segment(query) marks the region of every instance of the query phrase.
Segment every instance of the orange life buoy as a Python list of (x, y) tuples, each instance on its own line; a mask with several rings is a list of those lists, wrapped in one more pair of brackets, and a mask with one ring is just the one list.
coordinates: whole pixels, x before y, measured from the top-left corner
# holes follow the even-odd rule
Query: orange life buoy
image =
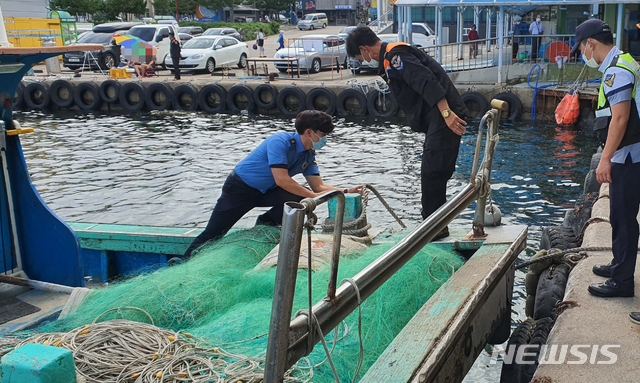
[(580, 111), (579, 104), (578, 92), (571, 91), (571, 92), (564, 96), (560, 103), (557, 107), (555, 113), (555, 117), (557, 124), (563, 126), (572, 125), (577, 123)]

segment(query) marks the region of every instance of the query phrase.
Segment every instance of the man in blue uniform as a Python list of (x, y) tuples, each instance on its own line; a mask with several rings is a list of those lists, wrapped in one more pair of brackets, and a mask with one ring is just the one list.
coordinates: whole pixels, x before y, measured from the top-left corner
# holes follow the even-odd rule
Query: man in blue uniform
[[(378, 74), (386, 78), (390, 88), (413, 131), (425, 133), (421, 170), (422, 204), (422, 216), (424, 220), (446, 202), (446, 184), (454, 172), (460, 145), (461, 135), (465, 133), (465, 120), (467, 109), (454, 85), (439, 63), (425, 53), (406, 43), (383, 43), (369, 27), (359, 27), (350, 33), (346, 43), (348, 55), (362, 61), (367, 61), (370, 68), (379, 68)], [(446, 226), (433, 240), (439, 239), (450, 235)]]
[[(327, 140), (326, 136), (333, 131), (334, 126), (330, 115), (316, 110), (308, 110), (300, 113), (296, 118), (295, 125), (297, 133), (278, 132), (264, 140), (258, 147), (239, 163), (227, 178), (222, 189), (222, 193), (215, 206), (205, 230), (196, 238), (184, 254), (184, 258), (190, 257), (193, 251), (207, 241), (225, 235), (234, 224), (248, 212), (256, 207), (271, 207), (271, 209), (258, 217), (256, 224), (279, 225), (282, 221), (284, 203), (290, 201), (298, 202), (304, 198), (313, 198), (332, 190), (339, 190), (345, 193), (360, 193), (362, 185), (345, 189), (323, 184), (315, 157), (315, 151), (323, 147)], [(303, 174), (307, 181), (311, 190), (304, 187), (291, 178), (298, 174)]]
[(597, 179), (600, 183), (609, 183), (610, 203), (610, 219), (612, 231), (613, 260), (608, 265), (594, 265), (593, 272), (597, 275), (608, 278), (605, 282), (589, 285), (589, 292), (594, 295), (604, 297), (634, 297), (634, 274), (638, 249), (639, 229), (637, 218), (640, 205), (640, 129), (639, 104), (637, 89), (640, 66), (629, 54), (625, 54), (614, 45), (611, 28), (599, 19), (589, 19), (576, 28), (576, 44), (572, 50), (572, 55), (579, 49), (586, 64), (591, 67), (598, 68), (603, 74), (599, 95), (594, 128), (604, 147), (601, 159), (596, 171)]

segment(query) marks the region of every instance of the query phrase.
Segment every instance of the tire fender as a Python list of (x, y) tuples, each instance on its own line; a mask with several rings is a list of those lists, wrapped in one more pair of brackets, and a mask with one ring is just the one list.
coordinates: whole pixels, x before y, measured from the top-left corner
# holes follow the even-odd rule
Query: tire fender
[[(29, 109), (41, 110), (46, 108), (49, 106), (50, 100), (49, 86), (47, 84), (40, 82), (30, 82), (25, 88), (24, 97), (24, 101)], [(41, 92), (41, 97), (36, 98), (36, 93)]]
[[(93, 82), (86, 82), (78, 85), (75, 89), (73, 96), (75, 104), (82, 110), (86, 111), (90, 111), (99, 110), (102, 105), (102, 99), (101, 99), (99, 86)], [(89, 93), (90, 98), (85, 96)]]
[[(126, 82), (120, 87), (119, 98), (119, 102), (123, 109), (130, 113), (138, 112), (138, 111), (142, 110), (145, 105), (145, 93), (143, 87), (137, 82)], [(138, 101), (133, 101), (137, 98)]]
[(173, 89), (172, 101), (173, 109), (176, 110), (182, 110), (193, 111), (197, 110), (198, 104), (198, 91), (193, 85), (189, 84), (182, 84)]
[[(331, 115), (335, 113), (336, 108), (337, 100), (335, 93), (331, 90), (323, 87), (318, 87), (310, 90), (307, 94), (305, 102), (308, 110), (319, 110)], [(321, 97), (327, 100), (327, 103), (321, 105), (316, 103)]]
[(16, 92), (13, 99), (12, 110), (17, 110), (21, 108), (24, 102), (24, 98), (25, 86), (22, 82), (20, 82), (17, 87)]
[(77, 86), (65, 80), (59, 79), (56, 80), (50, 85), (49, 90), (51, 103), (61, 108), (69, 108), (73, 106), (74, 102), (74, 92)]
[[(227, 92), (225, 88), (219, 85), (215, 84), (208, 84), (201, 89), (198, 96), (198, 104), (200, 107), (200, 109), (206, 113), (211, 114), (223, 113), (226, 109)], [(218, 101), (217, 106), (215, 101)]]
[[(289, 117), (295, 117), (301, 112), (306, 109), (306, 96), (302, 90), (298, 88), (293, 86), (289, 86), (281, 90), (278, 95), (277, 100), (277, 108), (284, 116)], [(297, 107), (292, 107), (287, 105), (287, 102), (293, 98), (297, 103)]]
[(106, 80), (101, 83), (99, 87), (100, 95), (102, 101), (108, 104), (114, 104), (118, 102), (119, 98), (121, 85), (118, 81), (112, 80)]
[[(255, 88), (253, 95), (255, 105), (259, 108), (268, 110), (274, 108), (277, 104), (278, 90), (273, 86), (269, 84), (262, 84)], [(262, 99), (266, 94), (266, 101)]]
[[(245, 85), (235, 85), (227, 91), (227, 100), (226, 98), (227, 109), (232, 113), (239, 113), (243, 110), (247, 110), (248, 112), (252, 112), (255, 108), (255, 104), (253, 96), (253, 90), (249, 87)], [(238, 99), (237, 99), (240, 95), (246, 99), (246, 105), (242, 106)]]
[(470, 92), (462, 93), (461, 97), (466, 106), (469, 111), (468, 117), (473, 120), (481, 119), (484, 115), (489, 109), (489, 104), (485, 96), (478, 92), (474, 91), (468, 91)]
[[(362, 92), (356, 89), (347, 89), (342, 91), (337, 98), (337, 102), (336, 107), (337, 111), (340, 116), (356, 115), (359, 116), (365, 115), (367, 110), (367, 99), (366, 95)], [(353, 99), (358, 102), (358, 107), (353, 109), (350, 108), (346, 105), (348, 100)]]
[[(371, 90), (367, 96), (367, 109), (370, 115), (378, 117), (392, 117), (397, 113), (398, 105), (394, 95), (390, 92), (384, 95), (380, 92), (374, 89), (375, 90)], [(379, 110), (378, 108), (383, 101), (384, 103), (383, 108), (388, 108), (385, 110)], [(387, 100), (389, 104), (387, 107)]]
[(506, 119), (512, 122), (518, 121), (520, 119), (522, 112), (522, 104), (517, 95), (511, 92), (501, 92), (492, 98), (505, 101), (509, 104), (509, 108), (506, 114)]
[(163, 111), (171, 108), (173, 101), (173, 90), (169, 86), (164, 83), (153, 83), (146, 87), (145, 92), (145, 104), (149, 110)]

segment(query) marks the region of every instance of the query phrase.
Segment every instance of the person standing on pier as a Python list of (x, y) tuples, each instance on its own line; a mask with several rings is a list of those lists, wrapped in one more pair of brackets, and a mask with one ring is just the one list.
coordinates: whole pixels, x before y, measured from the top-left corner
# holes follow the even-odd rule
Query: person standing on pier
[(537, 35), (541, 35), (544, 33), (543, 26), (541, 22), (541, 15), (537, 15), (535, 21), (530, 24), (529, 29), (530, 34), (535, 37), (531, 37), (532, 43), (531, 60), (536, 63), (538, 56), (541, 37), (536, 37)]
[(172, 60), (172, 64), (174, 69), (174, 75), (175, 73), (174, 81), (181, 80), (180, 74), (180, 70), (179, 63), (181, 56), (181, 47), (180, 42), (175, 36), (172, 30), (170, 33), (169, 31), (170, 45), (170, 55)]
[(517, 36), (524, 35), (520, 24), (521, 20), (521, 16), (514, 16), (514, 24), (512, 27), (512, 62), (518, 62), (517, 55), (518, 57), (519, 46), (521, 42), (521, 38)]
[[(307, 110), (298, 114), (295, 121), (296, 133), (281, 132), (271, 135), (237, 165), (227, 178), (222, 188), (222, 192), (214, 208), (206, 228), (192, 243), (183, 255), (183, 259), (189, 258), (194, 250), (209, 240), (218, 238), (226, 234), (234, 224), (255, 207), (272, 207), (268, 211), (257, 218), (256, 225), (281, 225), (285, 202), (298, 202), (305, 198), (314, 198), (332, 190), (338, 190), (347, 193), (361, 193), (362, 185), (346, 188), (338, 188), (323, 183), (315, 157), (315, 152), (324, 146), (328, 136), (334, 129), (331, 115), (315, 110)], [(301, 173), (306, 179), (311, 190), (304, 187), (291, 177)]]
[[(629, 53), (624, 53), (613, 44), (613, 37), (610, 26), (597, 19), (590, 19), (576, 27), (576, 44), (573, 48), (571, 54), (579, 50), (586, 65), (600, 70), (603, 74), (599, 92), (594, 128), (604, 147), (601, 159), (596, 171), (597, 180), (601, 183), (609, 183), (610, 209), (610, 220), (612, 228), (612, 244), (613, 260), (608, 265), (595, 265), (593, 271), (596, 275), (608, 278), (605, 282), (592, 284), (587, 288), (591, 294), (602, 297), (634, 297), (634, 274), (638, 250), (639, 228), (637, 217), (640, 206), (640, 101), (636, 93), (639, 83), (640, 66)], [(635, 312), (637, 321), (640, 322), (640, 315)]]
[[(347, 36), (346, 46), (348, 56), (367, 62), (370, 68), (378, 68), (378, 74), (385, 77), (398, 104), (405, 114), (412, 130), (426, 135), (423, 150), (421, 170), (422, 198), (422, 218), (426, 219), (446, 202), (446, 186), (455, 169), (461, 137), (465, 132), (467, 109), (456, 88), (440, 64), (424, 52), (406, 43), (383, 43), (369, 27), (358, 27)], [(433, 240), (443, 238), (450, 235), (446, 226)]]
[[(476, 24), (472, 25), (471, 29), (468, 33), (468, 40), (470, 41), (474, 41), (479, 39), (479, 35), (476, 29)], [(477, 55), (478, 51), (478, 43), (473, 43), (473, 42), (469, 44), (470, 52), (470, 59), (475, 59)]]

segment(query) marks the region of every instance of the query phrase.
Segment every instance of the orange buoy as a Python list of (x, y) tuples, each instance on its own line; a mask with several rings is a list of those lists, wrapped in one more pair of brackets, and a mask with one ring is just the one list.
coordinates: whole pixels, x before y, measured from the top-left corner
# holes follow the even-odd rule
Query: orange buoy
[(557, 107), (555, 113), (555, 117), (557, 124), (563, 126), (572, 125), (577, 123), (580, 111), (579, 104), (578, 92), (573, 90), (563, 97), (563, 98)]
[(545, 54), (546, 58), (552, 63), (556, 63), (556, 57), (569, 57), (571, 48), (566, 42), (559, 41), (555, 41), (550, 44), (547, 48)]

